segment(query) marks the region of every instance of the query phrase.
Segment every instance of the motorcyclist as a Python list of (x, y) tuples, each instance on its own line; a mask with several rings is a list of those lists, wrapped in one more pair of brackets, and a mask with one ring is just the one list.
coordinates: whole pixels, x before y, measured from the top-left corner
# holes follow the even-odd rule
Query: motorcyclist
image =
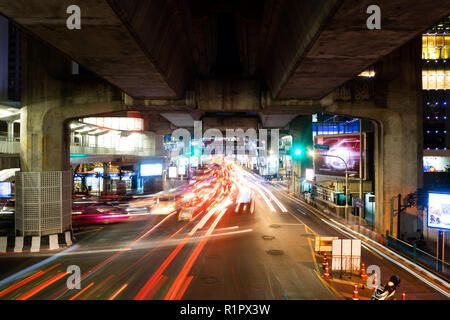
[(400, 279), (398, 276), (394, 275), (392, 276), (391, 276), (387, 284), (384, 289), (384, 291), (388, 291), (388, 296), (390, 296), (396, 289), (399, 285), (400, 283)]

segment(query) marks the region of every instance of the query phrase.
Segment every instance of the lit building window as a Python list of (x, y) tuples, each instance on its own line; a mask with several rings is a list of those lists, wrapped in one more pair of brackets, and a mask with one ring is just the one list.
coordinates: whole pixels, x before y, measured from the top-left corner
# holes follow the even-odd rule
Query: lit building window
[(361, 77), (373, 78), (375, 76), (375, 72), (373, 68), (366, 70), (359, 74), (358, 76)]
[(143, 131), (143, 119), (135, 118), (124, 118), (116, 117), (106, 118), (100, 117), (94, 118), (85, 118), (80, 121), (82, 122), (103, 128), (116, 130), (129, 131)]
[(422, 71), (422, 75), (423, 89), (426, 90), (439, 90), (450, 89), (450, 70), (445, 70), (441, 69), (443, 70), (424, 70)]
[(422, 59), (427, 60), (435, 60), (450, 59), (450, 36), (448, 35), (426, 34), (422, 36)]

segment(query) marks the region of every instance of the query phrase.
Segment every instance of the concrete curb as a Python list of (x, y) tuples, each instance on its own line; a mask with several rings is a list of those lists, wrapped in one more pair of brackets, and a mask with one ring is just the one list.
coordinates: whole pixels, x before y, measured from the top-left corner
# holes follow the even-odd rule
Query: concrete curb
[(43, 250), (47, 251), (50, 250), (57, 250), (61, 248), (70, 247), (73, 243), (73, 231), (67, 231), (61, 234), (57, 234), (42, 236), (28, 236), (22, 237), (6, 236), (0, 237), (0, 253), (14, 253), (29, 252), (34, 253), (39, 252)]

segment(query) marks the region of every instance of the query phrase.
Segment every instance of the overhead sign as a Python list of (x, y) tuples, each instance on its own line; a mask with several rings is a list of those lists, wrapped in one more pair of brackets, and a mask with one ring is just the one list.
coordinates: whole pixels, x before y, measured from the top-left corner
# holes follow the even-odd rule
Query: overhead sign
[(140, 167), (140, 174), (142, 177), (161, 176), (162, 176), (163, 171), (163, 167), (162, 163), (155, 163), (151, 164), (141, 164)]
[(428, 208), (427, 227), (432, 228), (450, 230), (450, 194), (440, 193), (432, 193), (432, 192), (428, 194)]
[(314, 146), (315, 149), (324, 150), (329, 150), (330, 148), (330, 146), (328, 145), (317, 144), (315, 145)]

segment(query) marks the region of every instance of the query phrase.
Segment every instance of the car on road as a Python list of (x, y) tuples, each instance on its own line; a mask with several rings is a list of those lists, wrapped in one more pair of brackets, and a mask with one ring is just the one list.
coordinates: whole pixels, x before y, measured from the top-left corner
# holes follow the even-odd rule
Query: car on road
[(254, 198), (251, 193), (250, 190), (241, 190), (238, 195), (236, 199), (235, 213), (240, 214), (253, 214), (255, 206), (254, 205)]
[(195, 207), (184, 207), (186, 208), (182, 208), (180, 211), (178, 218), (179, 221), (188, 221), (192, 220), (194, 213), (196, 209)]

